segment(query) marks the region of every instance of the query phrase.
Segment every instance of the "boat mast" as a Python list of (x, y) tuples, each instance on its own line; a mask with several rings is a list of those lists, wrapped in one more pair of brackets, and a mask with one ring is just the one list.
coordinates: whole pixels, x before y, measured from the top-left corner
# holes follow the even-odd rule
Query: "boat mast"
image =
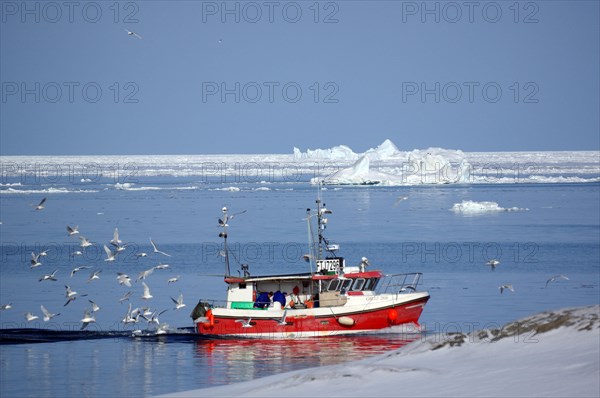
[(222, 210), (223, 214), (223, 218), (219, 220), (219, 226), (223, 228), (223, 231), (219, 233), (219, 237), (222, 237), (224, 240), (224, 253), (226, 268), (226, 272), (225, 277), (230, 276), (230, 272), (229, 257), (227, 242), (227, 229), (228, 223), (227, 225), (228, 218), (227, 211), (227, 207), (223, 207)]

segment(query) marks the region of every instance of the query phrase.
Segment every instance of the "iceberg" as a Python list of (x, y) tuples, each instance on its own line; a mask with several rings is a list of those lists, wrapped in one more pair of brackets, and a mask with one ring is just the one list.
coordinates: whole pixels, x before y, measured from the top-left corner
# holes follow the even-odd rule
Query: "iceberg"
[[(390, 186), (430, 184), (468, 183), (471, 176), (471, 166), (467, 161), (463, 151), (438, 148), (431, 148), (424, 150), (414, 150), (410, 152), (401, 152), (391, 140), (386, 139), (382, 144), (363, 153), (355, 163), (350, 166), (339, 170), (324, 178), (312, 178), (310, 182), (314, 184), (321, 183), (327, 185), (383, 185)], [(372, 163), (378, 163), (374, 168)], [(295, 147), (295, 157), (297, 152)]]

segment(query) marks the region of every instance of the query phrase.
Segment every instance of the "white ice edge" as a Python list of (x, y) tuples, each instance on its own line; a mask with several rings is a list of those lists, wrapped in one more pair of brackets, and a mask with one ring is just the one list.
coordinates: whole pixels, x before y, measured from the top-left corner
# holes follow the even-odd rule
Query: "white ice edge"
[(363, 360), (344, 364), (306, 369), (224, 386), (168, 394), (161, 397), (311, 397), (323, 396), (354, 397), (376, 396), (381, 397), (466, 397), (529, 396), (576, 397), (596, 397), (600, 395), (600, 331), (599, 318), (600, 306), (594, 306), (539, 314), (524, 320), (520, 325), (533, 324), (548, 324), (566, 314), (576, 320), (573, 324), (560, 326), (543, 333), (536, 334), (524, 328), (514, 335), (494, 341), (491, 332), (475, 332), (466, 336), (460, 345), (441, 344), (460, 336), (436, 335), (391, 352)]

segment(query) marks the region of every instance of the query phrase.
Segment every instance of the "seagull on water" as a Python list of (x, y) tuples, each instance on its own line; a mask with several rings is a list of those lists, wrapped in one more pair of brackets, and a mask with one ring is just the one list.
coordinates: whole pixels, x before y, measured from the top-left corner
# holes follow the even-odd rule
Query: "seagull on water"
[(142, 296), (141, 297), (142, 299), (147, 300), (153, 298), (153, 297), (150, 292), (150, 290), (148, 286), (145, 282), (142, 282), (142, 283), (144, 287), (144, 291)]
[(181, 292), (177, 300), (171, 297), (171, 300), (176, 304), (175, 309), (178, 310), (186, 306), (187, 305), (183, 303), (183, 295)]
[(511, 292), (515, 292), (514, 291), (512, 284), (506, 284), (499, 287), (501, 295), (505, 289), (507, 289), (511, 291)]
[(125, 28), (124, 27), (124, 31), (126, 31), (129, 36), (134, 36), (138, 38), (138, 39), (142, 39), (142, 37), (138, 34)]
[(164, 264), (160, 263), (160, 264), (154, 267), (154, 269), (166, 269), (170, 267), (170, 265), (166, 264)]
[(124, 285), (128, 287), (131, 287), (131, 280), (129, 276), (125, 274), (121, 273), (117, 273), (117, 277), (116, 278), (118, 281), (120, 285)]
[(56, 274), (58, 270), (54, 270), (51, 274), (43, 275), (43, 276), (39, 278), (39, 282), (47, 280), (56, 281), (58, 280), (55, 278), (55, 274)]
[(41, 210), (45, 208), (45, 205), (44, 205), (47, 199), (45, 196), (38, 205), (33, 205), (36, 211), (37, 210)]
[(147, 257), (147, 253), (143, 252), (139, 252), (141, 253), (137, 253), (136, 256), (136, 257), (140, 258), (138, 257)]
[(178, 274), (178, 276), (170, 278), (166, 281), (169, 283), (174, 283), (178, 281), (180, 276)]
[(12, 308), (12, 303), (7, 303), (9, 304), (4, 304), (0, 306), (0, 310), (7, 310)]
[(74, 251), (71, 255), (71, 257), (74, 257), (79, 255), (83, 255), (83, 252), (82, 252), (78, 250), (76, 251)]
[(92, 307), (92, 313), (95, 312), (99, 311), (101, 308), (98, 304), (91, 300), (87, 300), (91, 303)]
[(558, 275), (556, 275), (548, 279), (546, 282), (545, 288), (547, 288), (548, 284), (555, 281), (559, 279), (570, 280), (567, 276), (560, 274)]
[(250, 328), (254, 326), (250, 324), (252, 319), (251, 317), (246, 320), (247, 319), (238, 319), (234, 321), (237, 323), (242, 323), (242, 327), (245, 328)]
[(78, 226), (70, 227), (72, 226), (67, 225), (66, 228), (68, 232), (68, 236), (70, 236), (74, 235), (79, 234)]
[(500, 261), (496, 259), (490, 259), (486, 264), (490, 266), (492, 271), (495, 270), (495, 267), (500, 264)]
[(104, 244), (104, 249), (107, 256), (107, 258), (103, 261), (110, 262), (115, 261), (115, 258), (118, 252), (113, 252), (105, 245)]
[(32, 321), (39, 318), (38, 316), (34, 315), (30, 312), (26, 312), (28, 313), (25, 313), (25, 317), (28, 322)]
[(100, 279), (99, 274), (103, 271), (101, 270), (98, 270), (91, 272), (90, 276), (87, 281), (87, 284), (95, 279)]
[(153, 253), (162, 254), (166, 256), (171, 257), (171, 255), (166, 253), (159, 250), (158, 250), (156, 245), (152, 239), (151, 237), (150, 240), (150, 241), (153, 248)]
[(95, 317), (92, 315), (90, 313), (88, 309), (85, 309), (84, 312), (84, 316), (82, 320), (81, 318), (82, 325), (80, 330), (81, 330), (85, 329), (88, 325), (89, 323), (96, 322)]
[(74, 274), (83, 269), (88, 269), (92, 267), (86, 266), (80, 266), (75, 268), (71, 271), (70, 275), (71, 279), (74, 275)]
[(40, 307), (44, 315), (43, 318), (44, 322), (46, 322), (53, 318), (54, 317), (60, 315), (60, 313), (54, 314), (50, 312), (42, 305)]

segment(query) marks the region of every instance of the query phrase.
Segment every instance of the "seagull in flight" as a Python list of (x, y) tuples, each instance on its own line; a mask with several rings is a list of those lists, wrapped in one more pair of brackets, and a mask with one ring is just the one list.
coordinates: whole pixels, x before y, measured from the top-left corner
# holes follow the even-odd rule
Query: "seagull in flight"
[(170, 267), (170, 265), (166, 264), (164, 264), (160, 263), (160, 264), (154, 267), (154, 269), (166, 269)]
[(570, 280), (567, 276), (560, 274), (558, 275), (556, 275), (548, 279), (546, 282), (545, 288), (547, 288), (548, 284), (555, 281), (559, 279)]
[(41, 210), (45, 208), (45, 205), (44, 205), (47, 199), (45, 196), (40, 202), (38, 205), (34, 205), (35, 210)]
[(178, 276), (170, 278), (166, 281), (169, 283), (174, 283), (178, 281), (179, 279), (179, 274)]
[(499, 287), (501, 295), (505, 289), (507, 289), (511, 291), (511, 292), (515, 292), (514, 291), (512, 284), (506, 284)]
[(222, 210), (224, 214), (223, 218), (218, 219), (218, 223), (220, 227), (226, 227), (230, 225), (226, 224), (231, 220), (237, 215), (245, 213), (248, 210), (244, 210), (240, 212), (229, 215), (227, 213), (227, 207), (223, 207)]
[(125, 293), (119, 300), (120, 304), (121, 303), (125, 301), (128, 301), (132, 293), (130, 290), (129, 292)]
[[(63, 305), (66, 306), (72, 301), (76, 300), (78, 292), (72, 290), (68, 285), (65, 285), (66, 291), (67, 302)], [(83, 295), (81, 295), (82, 297), (87, 296), (87, 294)]]
[(91, 273), (89, 279), (88, 277), (87, 284), (95, 279), (100, 279), (99, 274), (103, 271), (101, 270), (96, 270)]
[(140, 258), (138, 257), (147, 257), (147, 253), (143, 252), (139, 252), (141, 253), (137, 253), (136, 256), (136, 257)]
[(30, 322), (34, 320), (39, 318), (38, 316), (34, 315), (30, 312), (26, 312), (28, 313), (25, 313), (25, 317), (28, 322)]
[(124, 31), (126, 31), (129, 36), (134, 36), (140, 39), (142, 39), (142, 37), (138, 34), (125, 28), (124, 27)]
[(140, 272), (137, 277), (136, 282), (141, 279), (145, 279), (154, 271), (154, 267), (147, 270)]
[(242, 327), (245, 328), (250, 328), (254, 326), (252, 325), (251, 324), (251, 319), (252, 319), (251, 317), (246, 320), (244, 319), (238, 319), (234, 321), (237, 323), (242, 323)]
[(493, 260), (490, 260), (485, 264), (490, 266), (492, 271), (495, 270), (496, 266), (500, 264), (500, 261), (496, 259), (491, 259)]
[(279, 321), (278, 319), (278, 324), (282, 326), (287, 325), (286, 319), (287, 315), (287, 310), (285, 310), (281, 319)]
[(99, 311), (101, 308), (98, 304), (91, 300), (87, 300), (91, 303), (92, 307), (92, 313), (95, 312)]
[(7, 310), (12, 308), (12, 303), (7, 303), (9, 304), (4, 304), (0, 306), (0, 310)]
[(83, 255), (83, 252), (82, 252), (78, 250), (76, 251), (74, 251), (71, 255), (71, 257), (74, 257), (78, 255)]
[(43, 276), (39, 278), (39, 282), (47, 280), (56, 281), (58, 280), (55, 278), (55, 274), (56, 274), (58, 270), (54, 270), (51, 274), (43, 275)]
[(107, 256), (107, 258), (103, 261), (110, 262), (115, 261), (115, 258), (118, 252), (113, 252), (105, 245), (104, 244), (104, 249)]
[(150, 319), (147, 319), (147, 322), (150, 323), (155, 323), (158, 325), (160, 324), (159, 319), (158, 317), (165, 312), (169, 310), (167, 309), (164, 310), (158, 313), (156, 311), (151, 314)]
[(125, 274), (121, 273), (117, 273), (117, 279), (120, 285), (124, 285), (128, 287), (131, 287), (131, 280), (129, 276)]
[(71, 235), (79, 234), (78, 226), (70, 227), (72, 226), (67, 225), (66, 228), (68, 232), (68, 236), (73, 236)]
[(87, 266), (80, 266), (75, 268), (71, 271), (70, 275), (71, 279), (74, 275), (74, 274), (83, 269), (88, 269), (91, 267)]
[(92, 315), (90, 313), (88, 309), (85, 309), (84, 312), (84, 316), (82, 320), (81, 318), (82, 326), (80, 330), (81, 330), (85, 329), (88, 325), (89, 323), (96, 322), (95, 317)]
[(120, 245), (123, 242), (119, 239), (119, 235), (118, 228), (115, 228), (113, 235), (113, 239), (109, 242), (112, 244), (116, 246)]
[(150, 241), (153, 248), (153, 253), (162, 254), (166, 256), (171, 257), (171, 255), (166, 253), (159, 250), (158, 250), (156, 245), (152, 239), (151, 237), (150, 240)]
[(80, 240), (81, 241), (80, 246), (84, 248), (87, 247), (91, 246), (94, 244), (88, 240), (88, 239), (81, 235), (78, 236), (78, 237)]
[(42, 264), (39, 260), (40, 254), (36, 255), (36, 254), (32, 252), (31, 255), (32, 258), (30, 262), (31, 264), (30, 268), (35, 268), (41, 266)]
[(144, 289), (143, 295), (141, 297), (142, 299), (147, 300), (152, 298), (153, 297), (150, 292), (150, 290), (148, 286), (145, 282), (142, 282)]
[(44, 322), (46, 322), (53, 318), (54, 317), (60, 315), (60, 313), (55, 314), (51, 313), (42, 305), (40, 307), (44, 315), (43, 318)]
[(186, 306), (187, 305), (183, 303), (183, 295), (181, 292), (177, 300), (171, 297), (171, 300), (176, 304), (175, 309), (178, 310)]

